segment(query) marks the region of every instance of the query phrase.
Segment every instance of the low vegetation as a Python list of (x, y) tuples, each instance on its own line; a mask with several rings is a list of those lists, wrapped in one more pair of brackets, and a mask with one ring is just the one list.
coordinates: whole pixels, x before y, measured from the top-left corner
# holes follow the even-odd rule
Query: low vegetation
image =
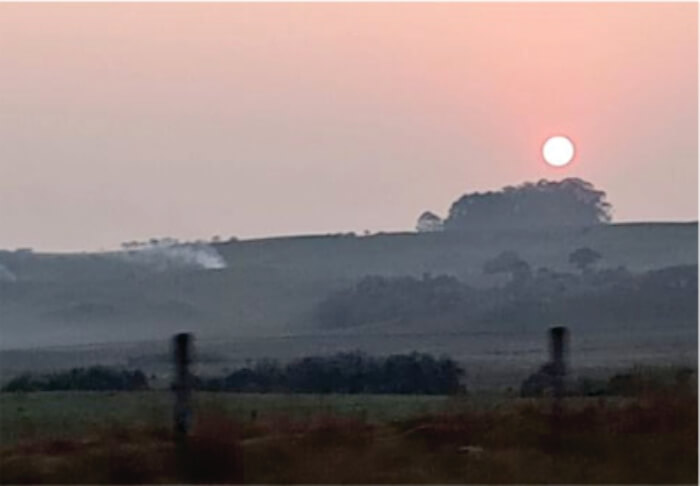
[(460, 381), (465, 371), (453, 360), (446, 357), (436, 358), (428, 354), (415, 353), (382, 357), (372, 357), (359, 352), (352, 352), (326, 356), (307, 357), (293, 361), (284, 367), (274, 361), (262, 361), (251, 367), (242, 368), (222, 378), (200, 378), (197, 382), (197, 387), (204, 390), (218, 390), (248, 392), (341, 393), (420, 394), (451, 394), (466, 391)]
[[(373, 357), (360, 352), (350, 352), (326, 356), (310, 356), (292, 361), (284, 366), (273, 360), (261, 360), (254, 365), (241, 368), (223, 377), (193, 377), (193, 387), (199, 390), (266, 393), (317, 393), (412, 394), (445, 395), (466, 391), (461, 382), (464, 371), (455, 361), (447, 357), (436, 358), (426, 353), (397, 354), (386, 357)], [(140, 370), (125, 370), (100, 366), (95, 366), (45, 374), (23, 374), (12, 379), (1, 389), (5, 392), (59, 391), (81, 390), (88, 391), (136, 391), (149, 389), (148, 377)]]
[(101, 366), (95, 366), (87, 368), (75, 368), (68, 371), (45, 374), (23, 374), (9, 381), (1, 390), (8, 392), (53, 391), (66, 390), (89, 390), (102, 391), (106, 390), (123, 391), (143, 390), (148, 389), (147, 377), (141, 370), (122, 370)]
[[(551, 404), (547, 399), (514, 399), (483, 407), (464, 399), (447, 407), (374, 421), (360, 410), (341, 412), (318, 401), (310, 414), (293, 414), (273, 406), (259, 413), (245, 415), (234, 412), (221, 401), (225, 398), (232, 404), (240, 402), (239, 395), (214, 394), (196, 410), (194, 426), (186, 443), (177, 447), (167, 423), (153, 419), (96, 427), (68, 437), (25, 439), (0, 448), (0, 480), (4, 483), (157, 483), (197, 482), (220, 483), (423, 483), (693, 483), (697, 481), (697, 395), (678, 392), (622, 399), (600, 398), (567, 398), (557, 421), (553, 420)], [(109, 401), (119, 399), (119, 394), (102, 396), (102, 408), (109, 409)], [(385, 397), (397, 405), (409, 397)], [(43, 394), (41, 400), (52, 400), (50, 394)], [(72, 407), (72, 414), (79, 414), (79, 407)]]
[[(606, 378), (595, 378), (583, 376), (575, 380), (564, 380), (564, 394), (573, 397), (637, 397), (649, 395), (667, 393), (672, 394), (697, 392), (697, 378), (696, 373), (692, 368), (684, 366), (655, 367), (651, 368), (638, 366), (626, 371), (614, 374)], [(525, 397), (540, 397), (553, 394), (555, 376), (553, 367), (551, 363), (547, 363), (523, 381), (520, 388), (520, 396)]]

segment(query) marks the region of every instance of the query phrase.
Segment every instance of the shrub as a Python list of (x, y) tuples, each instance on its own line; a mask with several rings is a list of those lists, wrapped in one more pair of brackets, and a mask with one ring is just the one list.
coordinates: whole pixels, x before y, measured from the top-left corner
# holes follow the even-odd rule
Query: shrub
[(449, 394), (465, 391), (460, 381), (464, 371), (456, 362), (447, 357), (435, 358), (428, 354), (417, 353), (392, 355), (384, 358), (371, 357), (358, 352), (350, 352), (327, 356), (310, 356), (293, 361), (283, 368), (274, 362), (270, 361), (259, 363), (253, 368), (245, 368), (237, 370), (223, 378), (202, 378), (195, 380), (197, 388), (214, 391), (219, 390), (246, 392), (271, 392), (275, 391), (309, 393), (377, 393), (418, 394)]
[(3, 387), (2, 391), (13, 392), (76, 390), (94, 390), (98, 391), (109, 390), (144, 390), (149, 388), (146, 376), (141, 370), (119, 370), (101, 366), (94, 366), (87, 368), (76, 368), (66, 371), (40, 375), (26, 374), (14, 378)]

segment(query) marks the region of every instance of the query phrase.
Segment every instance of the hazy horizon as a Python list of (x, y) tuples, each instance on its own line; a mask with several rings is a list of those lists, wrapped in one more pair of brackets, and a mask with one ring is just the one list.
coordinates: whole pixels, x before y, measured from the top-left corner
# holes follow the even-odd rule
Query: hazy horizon
[[(698, 220), (697, 4), (689, 3), (533, 3), (445, 4), (0, 4), (0, 103), (0, 158), (1, 249), (28, 247), (43, 251), (87, 251), (118, 248), (120, 242), (166, 236), (186, 240), (235, 236), (239, 238), (370, 231), (410, 231), (424, 209), (445, 217), (451, 203), (466, 192), (493, 190), (527, 181), (581, 177), (607, 192), (615, 222)], [(541, 160), (540, 145), (552, 134), (566, 134), (577, 144), (576, 160), (564, 168), (551, 168)]]
[[(354, 233), (359, 237), (365, 236), (362, 231), (351, 228), (347, 229), (340, 228), (335, 230), (331, 229), (323, 231), (300, 232), (291, 230), (287, 233), (280, 233), (241, 235), (218, 233), (180, 238), (176, 238), (171, 235), (153, 235), (144, 237), (140, 239), (123, 239), (114, 243), (93, 248), (47, 248), (40, 246), (33, 246), (29, 245), (12, 247), (0, 247), (0, 251), (20, 251), (24, 249), (29, 249), (36, 253), (53, 254), (98, 253), (120, 251), (124, 249), (123, 244), (133, 242), (149, 245), (151, 239), (163, 239), (174, 238), (179, 244), (212, 243), (212, 238), (218, 235), (220, 243), (225, 243), (234, 237), (236, 241), (250, 241), (281, 238), (308, 237), (321, 237), (329, 235)], [(643, 220), (613, 221), (607, 224), (698, 224), (698, 218), (685, 220)], [(412, 233), (416, 231), (414, 225), (407, 228), (383, 229), (379, 228), (375, 231), (368, 230), (368, 235), (385, 234), (397, 234)]]

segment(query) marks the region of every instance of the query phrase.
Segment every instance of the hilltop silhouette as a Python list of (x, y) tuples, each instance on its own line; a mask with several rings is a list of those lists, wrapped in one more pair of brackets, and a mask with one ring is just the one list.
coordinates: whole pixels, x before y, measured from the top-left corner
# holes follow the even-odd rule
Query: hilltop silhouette
[(436, 231), (442, 229), (449, 231), (459, 231), (479, 229), (505, 229), (591, 226), (611, 222), (612, 206), (606, 200), (606, 193), (595, 188), (592, 183), (578, 178), (567, 178), (560, 181), (550, 181), (543, 179), (535, 183), (527, 182), (514, 186), (507, 186), (498, 191), (478, 192), (465, 194), (453, 203), (449, 210), (448, 217), (443, 221), (433, 213), (426, 211), (419, 217), (417, 228), (420, 232)]

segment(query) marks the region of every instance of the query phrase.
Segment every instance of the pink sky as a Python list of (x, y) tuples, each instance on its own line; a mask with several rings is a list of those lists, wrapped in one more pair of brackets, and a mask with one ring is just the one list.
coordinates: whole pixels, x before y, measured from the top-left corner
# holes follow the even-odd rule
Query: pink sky
[[(23, 246), (53, 250), (115, 248), (122, 241), (162, 236), (190, 239), (234, 235), (241, 237), (347, 231), (411, 230), (419, 213), (428, 208), (443, 216), (460, 194), (545, 178), (582, 177), (608, 192), (616, 220), (696, 220), (698, 190), (697, 5), (692, 3), (450, 4), (0, 4), (0, 248)], [(549, 134), (568, 134), (579, 148), (575, 162), (563, 169), (550, 168), (541, 161), (540, 146)]]

